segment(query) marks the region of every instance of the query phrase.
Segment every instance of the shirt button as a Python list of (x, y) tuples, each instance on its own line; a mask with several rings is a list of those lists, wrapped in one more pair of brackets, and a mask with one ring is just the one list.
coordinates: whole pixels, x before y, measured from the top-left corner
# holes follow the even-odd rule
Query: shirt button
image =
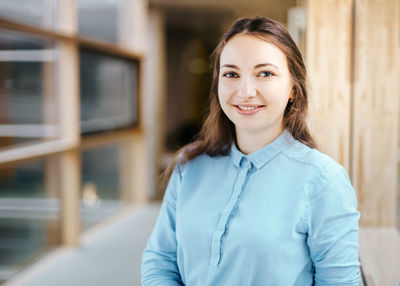
[(249, 169), (251, 166), (251, 162), (245, 157), (242, 158), (241, 166), (242, 168)]

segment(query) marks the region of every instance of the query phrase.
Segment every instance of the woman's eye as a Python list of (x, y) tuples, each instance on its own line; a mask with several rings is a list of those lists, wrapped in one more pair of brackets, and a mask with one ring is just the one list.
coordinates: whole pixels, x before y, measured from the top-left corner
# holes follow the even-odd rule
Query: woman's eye
[(260, 72), (258, 75), (258, 76), (263, 77), (270, 77), (274, 75), (272, 73), (267, 71), (263, 71), (264, 72)]
[(234, 72), (227, 72), (223, 74), (224, 77), (229, 78), (237, 78), (238, 76), (238, 74)]

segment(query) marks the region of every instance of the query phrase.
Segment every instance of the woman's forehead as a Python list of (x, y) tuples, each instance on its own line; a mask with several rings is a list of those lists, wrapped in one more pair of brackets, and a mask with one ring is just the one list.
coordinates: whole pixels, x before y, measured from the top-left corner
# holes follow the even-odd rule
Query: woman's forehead
[(269, 63), (282, 68), (287, 65), (286, 55), (277, 46), (270, 42), (254, 35), (244, 34), (238, 34), (229, 40), (222, 49), (220, 57), (220, 66), (227, 64), (244, 66), (251, 65), (258, 65), (264, 63)]

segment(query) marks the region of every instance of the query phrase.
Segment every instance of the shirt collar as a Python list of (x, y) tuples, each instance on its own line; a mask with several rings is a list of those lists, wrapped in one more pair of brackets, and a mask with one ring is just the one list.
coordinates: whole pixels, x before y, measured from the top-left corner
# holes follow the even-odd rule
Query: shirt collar
[(232, 144), (231, 149), (230, 156), (235, 166), (240, 168), (243, 160), (247, 161), (248, 160), (258, 169), (262, 168), (266, 164), (286, 147), (295, 140), (290, 133), (290, 132), (285, 129), (277, 138), (266, 146), (257, 151), (247, 155), (243, 154), (237, 147), (235, 143)]

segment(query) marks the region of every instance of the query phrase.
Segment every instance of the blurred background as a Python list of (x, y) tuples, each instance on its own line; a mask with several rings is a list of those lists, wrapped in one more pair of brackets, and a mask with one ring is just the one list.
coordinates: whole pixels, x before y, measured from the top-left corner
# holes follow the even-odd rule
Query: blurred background
[[(164, 191), (158, 179), (177, 149), (193, 140), (207, 113), (211, 74), (209, 57), (223, 32), (239, 17), (267, 15), (286, 25), (304, 55), (311, 83), (309, 124), (321, 150), (332, 156), (346, 168), (356, 189), (361, 215), (361, 225), (368, 233), (361, 233), (361, 258), (365, 266), (364, 272), (380, 278), (377, 265), (369, 267), (372, 239), (382, 242), (382, 247), (377, 250), (384, 264), (388, 255), (400, 253), (398, 230), (400, 226), (400, 138), (400, 99), (400, 4), (398, 0), (218, 0), (0, 0), (0, 285), (140, 285), (140, 266), (141, 254), (156, 218)], [(400, 269), (394, 268), (394, 277), (400, 278)], [(385, 247), (385, 241), (390, 241), (390, 248)]]

